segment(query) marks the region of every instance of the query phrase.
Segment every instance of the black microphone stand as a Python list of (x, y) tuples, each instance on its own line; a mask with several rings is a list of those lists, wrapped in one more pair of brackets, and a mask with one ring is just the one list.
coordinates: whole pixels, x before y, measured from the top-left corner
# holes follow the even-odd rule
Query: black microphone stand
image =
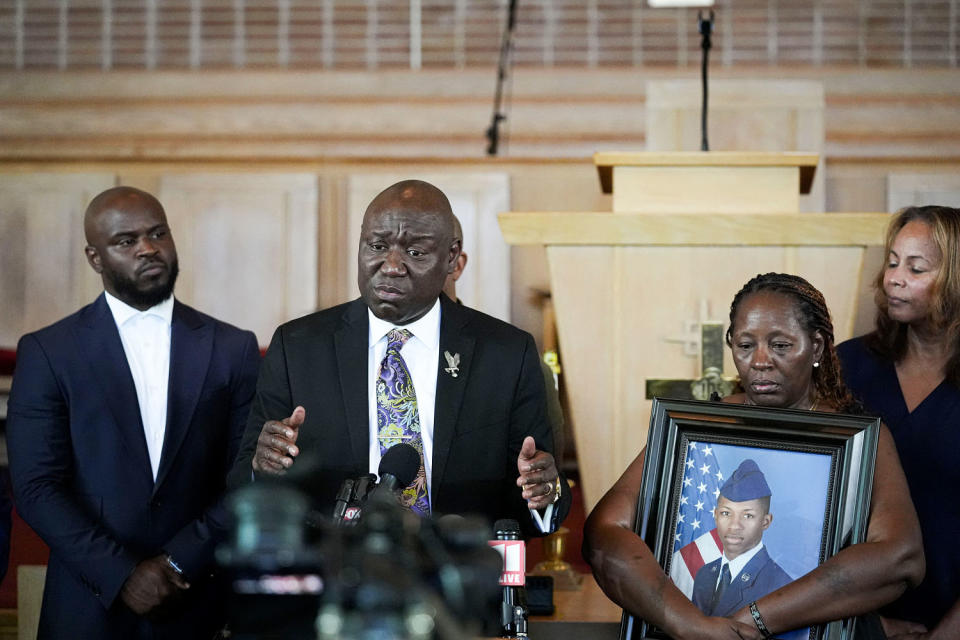
[(503, 35), (500, 51), (492, 121), (485, 134), (488, 140), (487, 155), (497, 156), (499, 141), (499, 126), (501, 121), (506, 120), (506, 115), (501, 112), (501, 107), (503, 92), (503, 88), (511, 61), (512, 45), (516, 14), (517, 0), (510, 0), (507, 25)]
[(713, 27), (714, 15), (713, 10), (710, 10), (707, 18), (704, 18), (702, 12), (698, 11), (698, 25), (701, 36), (702, 62), (701, 66), (702, 88), (701, 131), (701, 151), (709, 151), (707, 129), (708, 97), (708, 53), (712, 46), (711, 36)]

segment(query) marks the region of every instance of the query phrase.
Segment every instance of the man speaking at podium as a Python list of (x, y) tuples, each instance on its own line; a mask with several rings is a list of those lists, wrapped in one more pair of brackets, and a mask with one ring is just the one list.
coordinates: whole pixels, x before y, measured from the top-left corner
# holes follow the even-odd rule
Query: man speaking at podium
[(341, 481), (375, 471), (384, 452), (399, 441), (411, 444), (421, 455), (421, 471), (403, 494), (403, 502), (420, 515), (477, 513), (491, 519), (516, 518), (526, 535), (553, 531), (569, 510), (569, 492), (556, 467), (536, 347), (530, 335), (485, 314), (457, 305), (441, 294), (447, 275), (454, 270), (462, 245), (454, 235), (452, 210), (446, 195), (429, 183), (410, 180), (395, 184), (376, 196), (365, 212), (358, 251), (359, 299), (288, 322), (276, 330), (264, 360), (241, 449), (231, 476), (232, 486), (248, 481), (252, 474), (281, 474), (300, 465), (309, 465), (307, 482), (320, 508), (332, 506)]

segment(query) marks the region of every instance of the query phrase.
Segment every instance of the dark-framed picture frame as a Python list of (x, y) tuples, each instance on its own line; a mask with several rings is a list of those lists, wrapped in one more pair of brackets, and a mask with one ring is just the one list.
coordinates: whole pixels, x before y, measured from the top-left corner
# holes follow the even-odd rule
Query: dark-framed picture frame
[[(707, 615), (726, 616), (806, 573), (848, 545), (864, 541), (866, 534), (880, 424), (879, 418), (729, 404), (655, 398), (653, 404), (635, 529), (676, 585)], [(777, 635), (785, 640), (847, 640), (853, 636), (854, 618)], [(619, 640), (670, 639), (661, 629), (624, 611)], [(753, 498), (765, 492), (770, 498)]]

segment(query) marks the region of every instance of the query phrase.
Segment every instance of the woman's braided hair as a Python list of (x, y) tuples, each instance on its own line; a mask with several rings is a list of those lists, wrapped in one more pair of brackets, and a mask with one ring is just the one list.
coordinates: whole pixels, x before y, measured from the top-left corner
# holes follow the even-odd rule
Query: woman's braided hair
[(731, 348), (735, 317), (742, 301), (751, 294), (763, 291), (776, 292), (792, 298), (800, 326), (812, 337), (818, 331), (824, 340), (824, 349), (819, 367), (813, 368), (812, 376), (819, 402), (832, 405), (842, 412), (857, 412), (859, 405), (853, 398), (842, 378), (839, 360), (835, 350), (833, 327), (828, 308), (822, 293), (804, 279), (795, 275), (779, 273), (767, 273), (758, 275), (747, 282), (735, 296), (730, 309), (730, 324), (726, 333), (726, 342)]

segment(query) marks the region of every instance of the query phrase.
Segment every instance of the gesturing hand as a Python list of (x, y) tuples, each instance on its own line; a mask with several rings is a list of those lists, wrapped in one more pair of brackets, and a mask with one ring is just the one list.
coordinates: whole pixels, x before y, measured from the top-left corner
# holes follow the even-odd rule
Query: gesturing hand
[(123, 603), (135, 613), (142, 616), (155, 614), (160, 607), (171, 602), (183, 591), (189, 588), (189, 583), (168, 564), (165, 556), (160, 555), (142, 561), (136, 566), (133, 572), (126, 580), (121, 590), (120, 596)]
[(294, 463), (294, 459), (299, 453), (299, 448), (295, 445), (298, 435), (298, 431), (305, 419), (305, 409), (301, 406), (297, 406), (290, 416), (280, 421), (271, 420), (265, 423), (258, 438), (256, 450), (252, 461), (253, 471), (274, 474), (283, 474)]
[(548, 452), (537, 450), (534, 438), (528, 435), (524, 440), (517, 460), (519, 475), (516, 484), (522, 488), (522, 497), (526, 500), (530, 509), (543, 509), (554, 501), (558, 473), (553, 456)]

